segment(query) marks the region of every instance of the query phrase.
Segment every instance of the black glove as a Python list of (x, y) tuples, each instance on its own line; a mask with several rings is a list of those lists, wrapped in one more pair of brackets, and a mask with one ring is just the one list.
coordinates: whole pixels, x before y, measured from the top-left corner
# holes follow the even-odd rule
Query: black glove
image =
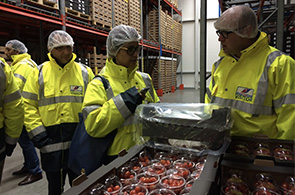
[(138, 90), (134, 87), (131, 88), (122, 93), (121, 94), (123, 100), (130, 111), (132, 113), (134, 113), (137, 106), (138, 105), (142, 103), (142, 98), (139, 93)]
[(16, 147), (16, 144), (11, 145), (11, 144), (6, 143), (6, 156), (11, 156), (13, 152), (15, 147)]

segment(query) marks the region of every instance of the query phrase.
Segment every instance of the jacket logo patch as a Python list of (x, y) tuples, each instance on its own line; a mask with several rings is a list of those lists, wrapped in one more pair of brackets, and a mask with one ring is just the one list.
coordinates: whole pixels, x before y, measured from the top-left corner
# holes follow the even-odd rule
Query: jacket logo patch
[(253, 98), (254, 89), (251, 89), (243, 87), (238, 87), (236, 92), (235, 97), (237, 99), (241, 99), (246, 101), (251, 102)]
[(71, 94), (77, 94), (82, 95), (83, 89), (83, 87), (82, 86), (78, 86), (72, 85), (71, 84), (70, 89)]

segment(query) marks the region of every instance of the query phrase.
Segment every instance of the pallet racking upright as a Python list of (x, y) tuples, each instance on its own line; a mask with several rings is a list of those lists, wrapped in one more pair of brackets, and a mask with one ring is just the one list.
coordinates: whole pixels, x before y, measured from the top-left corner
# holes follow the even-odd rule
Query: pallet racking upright
[[(175, 14), (181, 16), (181, 12), (177, 8), (177, 1), (160, 0), (156, 1), (136, 0), (131, 0), (127, 1), (123, 0), (90, 0), (88, 4), (86, 0), (65, 0), (61, 1), (37, 0), (8, 0), (4, 2), (0, 2), (0, 12), (2, 17), (0, 23), (1, 31), (0, 46), (5, 44), (7, 40), (14, 38), (19, 39), (26, 44), (33, 59), (39, 64), (47, 59), (46, 54), (47, 53), (46, 44), (47, 37), (52, 30), (59, 29), (67, 30), (73, 37), (75, 42), (74, 51), (78, 56), (77, 61), (92, 64), (93, 60), (86, 57), (92, 55), (94, 59), (101, 54), (105, 57), (106, 53), (105, 42), (109, 31), (115, 26), (121, 24), (131, 25), (137, 29), (143, 37), (141, 44), (142, 48), (140, 64), (140, 70), (149, 72), (150, 70), (157, 69), (154, 66), (150, 67), (149, 62), (144, 62), (149, 58), (146, 56), (156, 56), (159, 61), (164, 57), (168, 57), (174, 60), (169, 60), (161, 66), (163, 69), (162, 74), (155, 74), (155, 81), (158, 81), (157, 90), (164, 90), (165, 93), (171, 91), (171, 87), (176, 85), (171, 81), (175, 80), (176, 65), (175, 56), (181, 56), (181, 37), (182, 33), (181, 22), (172, 19)], [(148, 14), (155, 6), (159, 10), (164, 10), (165, 27), (162, 31), (158, 31), (158, 35), (154, 34), (152, 38), (144, 36), (144, 24), (150, 20)], [(161, 85), (160, 81), (172, 78), (169, 82), (168, 90), (164, 89)], [(146, 31), (150, 30), (157, 34), (158, 27), (145, 29)], [(104, 63), (94, 64), (93, 71), (97, 66), (97, 71)]]

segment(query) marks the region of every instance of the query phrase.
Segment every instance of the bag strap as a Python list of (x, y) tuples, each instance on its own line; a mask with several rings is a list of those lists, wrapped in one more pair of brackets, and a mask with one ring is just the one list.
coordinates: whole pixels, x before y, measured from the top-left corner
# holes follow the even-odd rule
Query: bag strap
[(101, 75), (96, 75), (94, 78), (94, 79), (98, 77), (99, 77), (102, 82), (105, 89), (106, 91), (109, 87), (109, 83), (108, 80)]

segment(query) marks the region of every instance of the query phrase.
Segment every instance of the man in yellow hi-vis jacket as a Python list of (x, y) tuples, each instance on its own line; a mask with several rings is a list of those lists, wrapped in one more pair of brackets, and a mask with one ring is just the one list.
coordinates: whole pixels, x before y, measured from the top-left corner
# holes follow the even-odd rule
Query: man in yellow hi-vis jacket
[(212, 78), (206, 98), (206, 102), (217, 103), (224, 106), (231, 106), (233, 109), (233, 115), (234, 123), (231, 131), (232, 135), (245, 136), (251, 136), (260, 134), (267, 135), (269, 138), (295, 140), (295, 61), (289, 56), (269, 45), (266, 33), (258, 31), (257, 24), (257, 19), (255, 13), (248, 6), (236, 6), (226, 10), (214, 24), (218, 36), (222, 46), (222, 49), (219, 55), (220, 59), (214, 64), (212, 71)]
[[(37, 67), (37, 64), (32, 60), (30, 55), (28, 54), (28, 50), (24, 44), (18, 40), (13, 39), (7, 42), (5, 46), (5, 53), (8, 59), (12, 60), (11, 67), (13, 73), (15, 77), (21, 91), (22, 92), (24, 86), (29, 75), (33, 69)], [(26, 175), (28, 176), (17, 185), (24, 185), (28, 184), (33, 183), (43, 178), (42, 171), (39, 165), (39, 158), (32, 142), (29, 137), (24, 125), (22, 132), (18, 142), (22, 149), (24, 160), (23, 167), (19, 170), (12, 173), (14, 175)]]
[(64, 31), (60, 30), (56, 30), (49, 35), (47, 47), (50, 53), (48, 54), (49, 60), (40, 65), (32, 71), (23, 90), (23, 94), (25, 106), (25, 124), (30, 138), (36, 147), (40, 149), (42, 169), (46, 172), (46, 176), (48, 181), (48, 190), (50, 195), (62, 194), (66, 175), (69, 174), (70, 186), (74, 176), (67, 166), (69, 146), (76, 127), (79, 121), (78, 113), (82, 111), (82, 104), (87, 85), (94, 77), (92, 70), (88, 67), (82, 64), (75, 62), (76, 55), (72, 52), (74, 43), (72, 37)]
[(18, 139), (22, 131), (24, 117), (23, 102), (20, 91), (12, 72), (9, 66), (2, 57), (0, 60), (0, 118), (0, 185), (1, 183), (2, 174), (4, 163), (5, 157), (11, 155), (16, 145)]

